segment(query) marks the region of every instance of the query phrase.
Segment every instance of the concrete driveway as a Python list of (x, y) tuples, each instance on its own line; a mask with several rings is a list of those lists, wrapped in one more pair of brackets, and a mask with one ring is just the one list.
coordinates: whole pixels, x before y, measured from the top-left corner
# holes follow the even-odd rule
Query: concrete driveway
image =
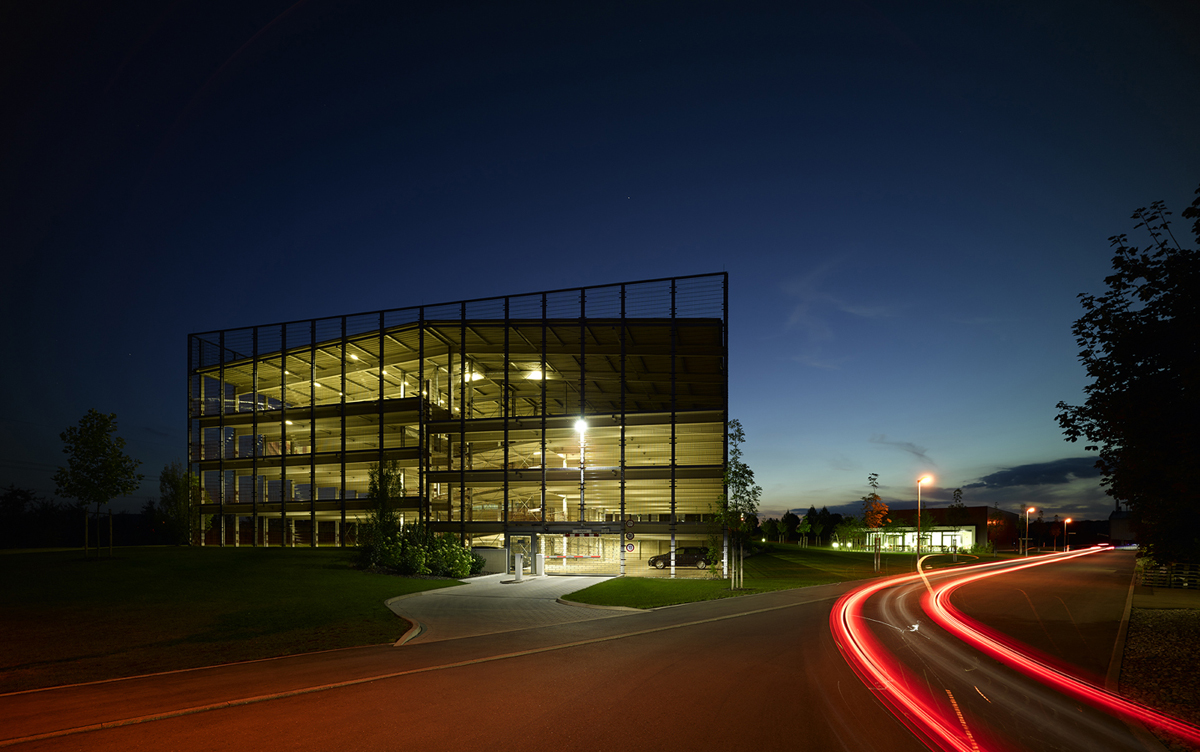
[(440, 641), (576, 622), (625, 616), (639, 612), (634, 609), (612, 609), (563, 604), (558, 599), (562, 596), (611, 578), (587, 576), (560, 576), (528, 577), (516, 583), (511, 574), (497, 574), (466, 579), (463, 586), (423, 592), (391, 599), (386, 603), (393, 612), (413, 623), (414, 627), (398, 641), (397, 645)]

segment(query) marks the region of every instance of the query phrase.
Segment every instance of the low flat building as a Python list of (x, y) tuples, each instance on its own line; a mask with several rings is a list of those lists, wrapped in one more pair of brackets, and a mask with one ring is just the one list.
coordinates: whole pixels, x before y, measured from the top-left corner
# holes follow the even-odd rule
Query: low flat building
[(405, 522), (453, 533), (469, 545), (544, 556), (549, 573), (623, 573), (676, 546), (707, 545), (723, 490), (728, 414), (728, 274), (720, 273), (515, 295), (198, 333), (188, 336), (188, 458), (204, 494), (200, 512), (211, 521), (197, 542), (217, 546), (351, 546), (369, 508), (368, 470), (395, 461), (405, 493), (397, 507)]

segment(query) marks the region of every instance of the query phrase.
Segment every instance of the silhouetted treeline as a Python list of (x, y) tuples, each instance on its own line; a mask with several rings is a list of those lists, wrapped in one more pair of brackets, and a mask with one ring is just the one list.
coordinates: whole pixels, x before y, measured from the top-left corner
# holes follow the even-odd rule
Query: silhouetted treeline
[[(0, 548), (83, 548), (85, 511), (81, 505), (68, 504), (44, 497), (31, 490), (10, 485), (0, 492)], [(120, 512), (112, 515), (113, 544), (119, 546), (160, 544), (169, 542), (165, 531), (157, 529), (152, 515)], [(94, 512), (88, 515), (89, 545), (109, 546), (109, 523), (107, 510), (102, 510), (100, 520), (95, 519)]]

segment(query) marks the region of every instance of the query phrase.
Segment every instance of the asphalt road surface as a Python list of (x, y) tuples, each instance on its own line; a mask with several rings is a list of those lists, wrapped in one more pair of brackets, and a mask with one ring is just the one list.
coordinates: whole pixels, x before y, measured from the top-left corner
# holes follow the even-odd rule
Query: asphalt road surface
[[(370, 647), (0, 697), (0, 744), (23, 750), (206, 750), (210, 749), (425, 750), (576, 750), (777, 749), (918, 751), (927, 748), (851, 669), (833, 641), (828, 622), (834, 600), (857, 585), (845, 583), (678, 607), (605, 619), (398, 647)], [(1002, 749), (1141, 749), (1122, 723), (1068, 703), (958, 644), (926, 623), (917, 602), (899, 586), (871, 603), (881, 641), (889, 641), (916, 675), (952, 689), (985, 742)], [(1132, 558), (1106, 553), (1051, 577), (1044, 571), (994, 587), (1007, 575), (960, 590), (960, 607), (981, 618), (1010, 619), (1004, 627), (1037, 643), (1088, 672), (1104, 674), (1118, 628), (1103, 607), (1086, 605), (1089, 590), (1111, 601), (1109, 588), (1128, 588)], [(1012, 605), (1024, 590), (1041, 622), (1024, 618)], [(1061, 600), (1072, 616), (1065, 621), (1052, 607)], [(1066, 635), (1083, 635), (1088, 647), (1079, 647)], [(920, 619), (918, 632), (903, 631)]]

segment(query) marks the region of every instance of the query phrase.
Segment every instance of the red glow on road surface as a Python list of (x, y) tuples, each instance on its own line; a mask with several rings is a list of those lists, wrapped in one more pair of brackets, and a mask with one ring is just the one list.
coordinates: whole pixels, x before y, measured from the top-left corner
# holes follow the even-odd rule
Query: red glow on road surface
[[(865, 601), (880, 591), (917, 580), (920, 574), (874, 582), (844, 595), (834, 606), (830, 619), (832, 635), (850, 666), (893, 714), (932, 749), (977, 752), (987, 748), (972, 734), (955, 704), (945, 698), (937, 698), (926, 690), (926, 682), (914, 680), (909, 671), (875, 638), (862, 614)], [(1020, 649), (1019, 645), (959, 612), (950, 602), (950, 593), (963, 585), (1003, 573), (1057, 563), (1111, 549), (1105, 546), (1075, 552), (1046, 556), (1015, 566), (998, 568), (990, 564), (964, 568), (962, 576), (935, 586), (923, 597), (922, 604), (927, 614), (942, 628), (969, 645), (1065, 695), (1081, 700), (1111, 715), (1158, 728), (1195, 744), (1200, 744), (1200, 730), (1180, 720), (1127, 699), (1062, 671)]]

